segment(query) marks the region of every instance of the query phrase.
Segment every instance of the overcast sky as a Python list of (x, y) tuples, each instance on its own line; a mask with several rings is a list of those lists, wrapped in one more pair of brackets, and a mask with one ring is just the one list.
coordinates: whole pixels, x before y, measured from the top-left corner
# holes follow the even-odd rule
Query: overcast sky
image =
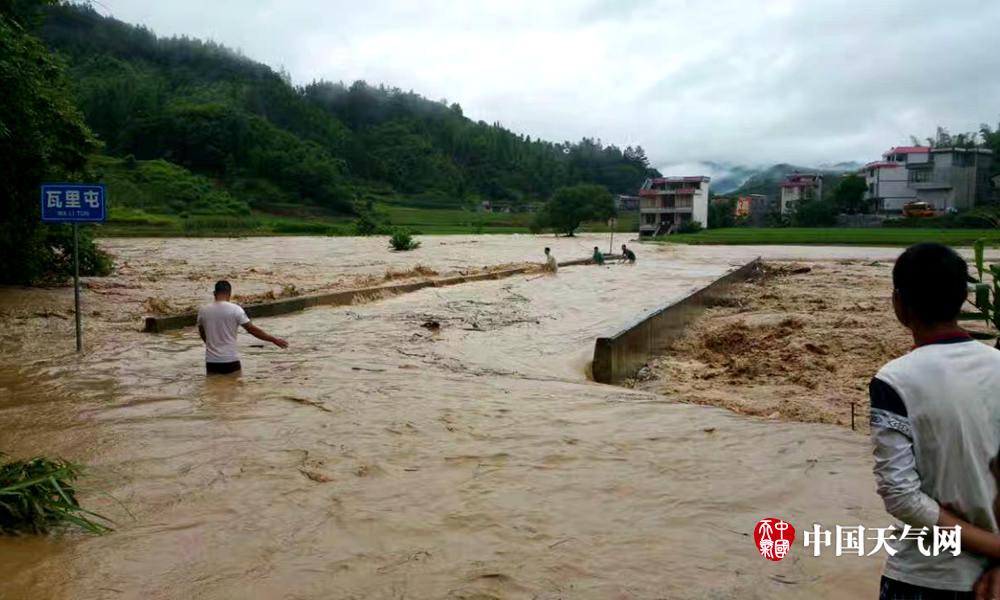
[(100, 0), (95, 7), (124, 21), (144, 24), (160, 35), (186, 34), (223, 43), (275, 68), (284, 67), (298, 84), (320, 79), (384, 83), (461, 104), (468, 117), (502, 124), (516, 131), (558, 142), (596, 136), (606, 144), (643, 145), (655, 167), (702, 161), (723, 161), (752, 165), (786, 162), (809, 165), (875, 158), (890, 146), (909, 142), (909, 135), (928, 136), (939, 123), (957, 133), (1000, 121), (1000, 0), (411, 0)]

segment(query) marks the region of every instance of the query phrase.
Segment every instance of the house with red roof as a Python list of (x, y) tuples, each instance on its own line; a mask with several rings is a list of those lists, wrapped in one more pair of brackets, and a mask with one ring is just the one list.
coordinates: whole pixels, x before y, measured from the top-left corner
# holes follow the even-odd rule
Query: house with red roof
[(865, 198), (873, 202), (878, 213), (898, 214), (908, 202), (925, 202), (938, 211), (968, 209), (991, 201), (990, 169), (994, 158), (991, 150), (983, 148), (900, 146), (891, 149), (883, 154), (883, 160), (867, 164), (864, 171), (868, 187)]
[(822, 199), (823, 179), (822, 174), (812, 173), (802, 173), (796, 172), (786, 176), (784, 181), (781, 185), (780, 210), (783, 215), (794, 213), (795, 208), (800, 201), (810, 199)]
[(654, 236), (676, 231), (681, 225), (695, 220), (703, 226), (707, 226), (710, 177), (704, 176), (685, 176), (683, 177), (663, 177), (647, 179), (640, 190), (640, 222), (639, 227), (641, 236)]
[(930, 160), (930, 148), (921, 146), (899, 146), (890, 149), (882, 155), (882, 160), (869, 163), (864, 167), (867, 189), (865, 199), (872, 202), (877, 213), (900, 213), (905, 204), (916, 200), (917, 190), (909, 186), (909, 176), (908, 165), (919, 166), (926, 165)]

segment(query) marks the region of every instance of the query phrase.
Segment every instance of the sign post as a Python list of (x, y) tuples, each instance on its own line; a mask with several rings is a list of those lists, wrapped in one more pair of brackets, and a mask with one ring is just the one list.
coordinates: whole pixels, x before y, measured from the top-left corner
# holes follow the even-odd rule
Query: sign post
[(614, 244), (613, 239), (617, 220), (614, 216), (608, 219), (608, 224), (611, 229), (609, 247), (609, 255), (613, 254)]
[(82, 352), (82, 333), (79, 279), (79, 243), (78, 223), (105, 222), (107, 217), (106, 190), (104, 184), (42, 184), (41, 189), (41, 220), (45, 223), (71, 223), (73, 231), (74, 310), (75, 314), (76, 352)]

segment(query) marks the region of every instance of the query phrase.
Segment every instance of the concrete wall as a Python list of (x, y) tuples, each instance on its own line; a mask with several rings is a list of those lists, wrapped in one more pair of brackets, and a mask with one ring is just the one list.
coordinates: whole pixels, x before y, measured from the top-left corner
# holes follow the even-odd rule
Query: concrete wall
[(603, 383), (616, 383), (634, 375), (652, 356), (662, 353), (667, 346), (680, 335), (691, 321), (703, 311), (708, 301), (724, 294), (732, 284), (746, 279), (760, 269), (760, 259), (755, 259), (706, 286), (675, 302), (655, 311), (611, 336), (598, 338), (595, 345), (592, 369), (594, 380)]

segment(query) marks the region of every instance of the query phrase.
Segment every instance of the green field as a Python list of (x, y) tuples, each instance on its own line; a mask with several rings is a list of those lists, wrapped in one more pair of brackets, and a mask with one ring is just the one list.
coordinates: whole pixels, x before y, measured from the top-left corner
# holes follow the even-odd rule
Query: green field
[[(108, 224), (97, 226), (96, 235), (103, 237), (189, 237), (303, 235), (353, 235), (354, 218), (347, 216), (281, 216), (258, 212), (245, 216), (211, 215), (191, 215), (186, 218), (165, 214), (152, 214), (136, 208), (112, 208)], [(425, 235), (470, 234), (501, 234), (528, 233), (533, 213), (484, 213), (458, 209), (438, 209), (407, 207), (394, 204), (378, 204), (376, 208), (381, 220), (391, 227), (402, 227)], [(638, 215), (630, 214), (619, 217), (616, 231), (633, 232), (638, 230)], [(607, 225), (602, 222), (585, 224), (581, 231), (598, 232), (608, 231)]]
[(1000, 229), (932, 229), (910, 228), (724, 228), (706, 230), (691, 234), (680, 234), (656, 238), (653, 242), (716, 245), (851, 245), (874, 246), (905, 246), (924, 241), (934, 241), (955, 246), (967, 246), (979, 239), (985, 239), (989, 245), (1000, 245)]

